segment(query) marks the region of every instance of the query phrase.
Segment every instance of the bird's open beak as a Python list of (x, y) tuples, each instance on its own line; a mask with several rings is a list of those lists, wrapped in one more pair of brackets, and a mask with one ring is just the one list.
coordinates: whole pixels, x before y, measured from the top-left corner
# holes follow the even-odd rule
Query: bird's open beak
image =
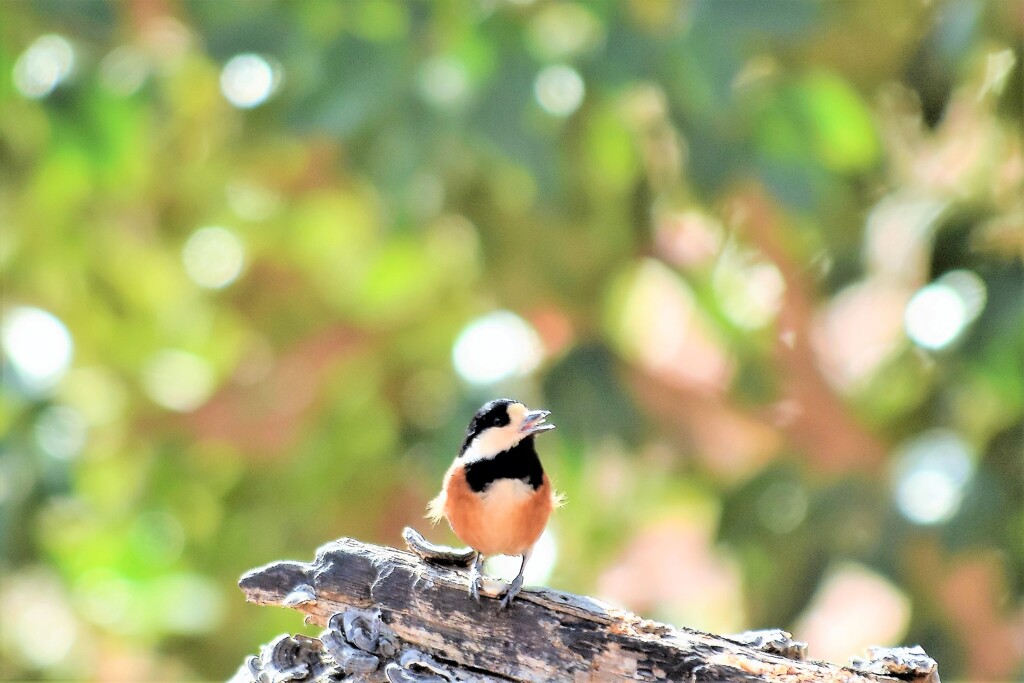
[(544, 424), (547, 416), (551, 414), (548, 410), (535, 410), (527, 413), (524, 418), (520, 431), (521, 433), (532, 434), (555, 429), (555, 425), (549, 424)]

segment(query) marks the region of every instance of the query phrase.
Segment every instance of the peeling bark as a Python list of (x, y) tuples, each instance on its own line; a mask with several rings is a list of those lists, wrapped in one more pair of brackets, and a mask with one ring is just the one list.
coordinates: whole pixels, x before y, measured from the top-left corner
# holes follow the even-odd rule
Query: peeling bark
[[(267, 665), (275, 656), (265, 648), (264, 661), (251, 657), (247, 674), (244, 666), (235, 680), (498, 681), (684, 681), (775, 682), (828, 681), (863, 683), (898, 680), (826, 664), (782, 657), (777, 652), (800, 652), (799, 648), (779, 651), (777, 641), (760, 649), (724, 637), (649, 621), (586, 597), (540, 588), (525, 588), (509, 610), (498, 612), (498, 600), (487, 594), (478, 605), (469, 596), (466, 571), (425, 561), (411, 553), (342, 538), (319, 549), (313, 563), (279, 561), (245, 574), (239, 584), (251, 603), (291, 607), (304, 613), (308, 621), (330, 628), (319, 641), (275, 640), (281, 663)], [(301, 673), (289, 648), (315, 653), (341, 647), (343, 653)], [(363, 669), (351, 672), (336, 662), (339, 658), (358, 663)], [(381, 662), (373, 673), (364, 669), (373, 657)], [(364, 653), (361, 660), (343, 649), (349, 647)]]

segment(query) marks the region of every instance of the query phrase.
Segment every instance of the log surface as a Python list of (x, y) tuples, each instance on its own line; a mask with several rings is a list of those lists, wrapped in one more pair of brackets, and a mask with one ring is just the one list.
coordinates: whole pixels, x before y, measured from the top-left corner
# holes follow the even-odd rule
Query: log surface
[(343, 538), (320, 548), (313, 563), (278, 561), (245, 574), (239, 584), (250, 602), (262, 605), (287, 606), (305, 613), (308, 621), (327, 627), (332, 615), (352, 609), (379, 610), (379, 619), (405, 646), (430, 656), (448, 668), (449, 680), (502, 681), (737, 681), (842, 681), (847, 683), (892, 682), (898, 679), (868, 674), (818, 662), (794, 660), (743, 645), (719, 636), (649, 621), (585, 597), (542, 588), (524, 588), (510, 609), (499, 611), (497, 598), (483, 597), (479, 605), (467, 596), (468, 582), (466, 571), (425, 562), (412, 553)]

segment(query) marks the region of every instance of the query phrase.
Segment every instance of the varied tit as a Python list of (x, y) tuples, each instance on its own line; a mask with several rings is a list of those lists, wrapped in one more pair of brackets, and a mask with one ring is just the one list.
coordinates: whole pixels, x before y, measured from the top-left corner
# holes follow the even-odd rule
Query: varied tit
[(507, 607), (521, 590), (523, 583), (523, 571), (553, 509), (560, 503), (543, 469), (534, 444), (536, 434), (554, 429), (554, 425), (544, 423), (550, 411), (532, 410), (512, 399), (497, 399), (482, 406), (470, 421), (465, 438), (458, 455), (446, 473), (441, 493), (429, 504), (428, 515), (435, 523), (445, 516), (456, 535), (477, 552), (471, 569), (469, 593), (477, 602), (482, 581), (481, 569), (486, 555), (518, 555), (523, 559), (518, 573), (501, 601), (500, 609)]

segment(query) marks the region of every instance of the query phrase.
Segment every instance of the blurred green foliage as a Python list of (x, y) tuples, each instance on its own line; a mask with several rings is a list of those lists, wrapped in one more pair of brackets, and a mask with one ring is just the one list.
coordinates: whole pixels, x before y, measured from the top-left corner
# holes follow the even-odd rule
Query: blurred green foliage
[[(650, 616), (704, 629), (785, 626), (810, 639), (812, 655), (828, 656), (828, 624), (858, 643), (858, 633), (922, 643), (950, 676), (1004, 681), (1024, 674), (1019, 644), (1024, 636), (1024, 79), (1024, 5), (1014, 0), (783, 2), (726, 0), (353, 2), (8, 0), (0, 5), (0, 265), (3, 274), (4, 380), (0, 404), (0, 676), (10, 679), (158, 680), (226, 677), (262, 641), (302, 627), (293, 613), (245, 606), (234, 582), (244, 570), (280, 558), (308, 559), (317, 545), (343, 535), (394, 545), (403, 524), (417, 525), (475, 407), (500, 393), (551, 409), (559, 430), (543, 442), (546, 466), (571, 502), (552, 521), (559, 557), (549, 584), (617, 600)], [(499, 308), (516, 312), (539, 337), (540, 357), (513, 346), (532, 365), (489, 384), (455, 372), (452, 347), (473, 321)], [(74, 344), (70, 368), (61, 365), (61, 329)]]

